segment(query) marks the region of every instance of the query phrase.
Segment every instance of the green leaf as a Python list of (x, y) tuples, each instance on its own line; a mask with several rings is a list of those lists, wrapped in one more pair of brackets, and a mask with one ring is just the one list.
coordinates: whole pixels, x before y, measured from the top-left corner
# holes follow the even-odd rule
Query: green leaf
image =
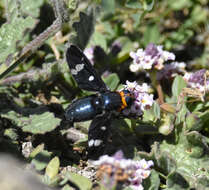
[(161, 113), (159, 104), (155, 101), (152, 108), (153, 108), (153, 112), (155, 117), (159, 119), (160, 117), (160, 113)]
[(172, 1), (174, 0), (169, 0), (168, 3), (168, 5), (172, 8), (170, 9), (177, 10), (181, 10), (185, 8), (188, 8), (192, 6), (192, 2), (187, 0), (178, 0)]
[(126, 36), (120, 36), (122, 37), (118, 37), (117, 40), (121, 44), (122, 48), (122, 50), (123, 51), (119, 52), (118, 56), (118, 60), (117, 62), (121, 63), (125, 61), (123, 60), (127, 60), (129, 57), (129, 55), (130, 51), (134, 49), (134, 45), (132, 41)]
[(205, 131), (209, 131), (209, 112), (207, 111), (203, 113), (202, 113), (200, 117), (200, 118), (203, 123), (203, 127)]
[(45, 176), (41, 176), (41, 179), (43, 183), (49, 186), (58, 186), (59, 183), (62, 178), (61, 179), (61, 175), (57, 175), (53, 178), (51, 178), (47, 175), (43, 175)]
[(45, 175), (49, 176), (50, 179), (52, 179), (57, 175), (59, 170), (60, 162), (58, 157), (54, 157), (49, 163), (46, 168)]
[(69, 0), (67, 6), (68, 4), (68, 8), (71, 10), (76, 10), (77, 6), (78, 0)]
[(13, 121), (17, 126), (21, 127), (24, 132), (29, 132), (35, 134), (44, 134), (53, 130), (60, 124), (61, 120), (62, 119), (55, 118), (53, 113), (49, 112), (46, 112), (42, 114), (38, 115), (31, 115), (28, 117), (21, 116), (21, 115), (13, 111), (11, 111), (6, 114), (2, 114), (2, 118), (3, 117), (7, 118)]
[(159, 173), (154, 170), (152, 170), (150, 176), (144, 180), (143, 181), (143, 185), (144, 189), (151, 190), (158, 190), (160, 185), (160, 182)]
[(44, 150), (44, 144), (41, 144), (39, 145), (31, 152), (29, 157), (32, 158), (34, 158), (36, 155)]
[(99, 32), (95, 31), (92, 37), (91, 42), (92, 45), (96, 45), (102, 47), (105, 51), (107, 48), (107, 43), (106, 36)]
[(115, 13), (115, 0), (102, 0), (101, 4), (102, 10), (104, 14), (104, 16), (102, 17), (106, 18)]
[(196, 115), (191, 113), (192, 114), (187, 115), (185, 123), (186, 125), (186, 129), (191, 130), (189, 131), (193, 130), (200, 131), (203, 127), (203, 123), (200, 118)]
[(170, 189), (174, 190), (178, 190), (180, 189), (185, 190), (189, 189), (189, 185), (187, 181), (186, 181), (182, 175), (177, 172), (172, 172), (174, 173), (169, 174), (166, 182), (167, 184), (167, 189), (170, 190), (168, 189), (172, 190)]
[[(33, 29), (36, 23), (36, 20), (30, 16), (21, 15), (22, 13), (26, 11), (27, 13), (26, 9), (29, 11), (30, 15), (38, 16), (39, 14), (39, 9), (41, 5), (43, 2), (43, 0), (34, 1), (32, 0), (26, 2), (26, 0), (22, 1), (20, 1), (20, 5), (19, 7), (17, 1), (12, 0), (8, 0), (7, 2), (8, 6), (8, 12), (7, 12), (9, 19), (9, 21), (3, 24), (0, 29), (0, 63), (5, 61), (5, 60), (9, 55), (14, 54), (17, 50), (17, 46), (18, 42), (22, 43), (27, 35), (24, 34), (27, 29)], [(0, 74), (4, 72), (11, 65), (2, 64), (0, 67)], [(31, 7), (34, 12), (30, 12), (29, 10)], [(30, 6), (34, 5), (34, 7), (33, 8)], [(21, 8), (22, 10), (18, 9)]]
[(9, 129), (5, 129), (4, 133), (4, 137), (5, 136), (11, 139), (12, 140), (17, 140), (19, 135), (18, 134), (16, 130), (17, 129), (10, 128)]
[(118, 86), (120, 81), (118, 75), (114, 73), (110, 74), (107, 78), (103, 78), (104, 81), (107, 85), (112, 91), (116, 90), (117, 86)]
[(159, 104), (156, 102), (154, 102), (154, 103), (151, 108), (152, 109), (145, 110), (143, 116), (143, 121), (148, 121), (146, 122), (152, 121), (156, 121), (154, 120), (160, 119), (160, 114), (161, 112)]
[(186, 121), (185, 120), (186, 114), (190, 112), (189, 111), (184, 103), (183, 106), (182, 106), (180, 111), (177, 113), (176, 122), (175, 122), (177, 126), (179, 123)]
[(34, 159), (33, 159), (31, 163), (35, 166), (36, 170), (40, 171), (44, 169), (48, 164), (49, 160), (50, 162), (51, 153), (48, 153), (50, 152), (44, 150), (44, 151), (41, 152), (36, 155)]
[(197, 183), (198, 181), (198, 188), (201, 189), (208, 189), (209, 187), (209, 181), (207, 177), (205, 176), (201, 176), (203, 177), (198, 178)]
[(176, 100), (179, 96), (182, 90), (182, 89), (186, 87), (186, 83), (183, 78), (184, 77), (178, 76), (176, 76), (173, 83), (172, 88), (172, 92), (173, 96), (177, 97), (176, 98)]
[(186, 136), (188, 141), (189, 142), (194, 145), (198, 145), (204, 147), (205, 143), (206, 144), (204, 136), (200, 134), (200, 133), (196, 131), (191, 131), (193, 132), (188, 132)]
[(127, 0), (125, 4), (126, 7), (134, 9), (140, 9), (144, 6), (137, 0)]
[(147, 25), (146, 30), (144, 33), (144, 39), (143, 37), (144, 46), (146, 46), (151, 43), (158, 44), (160, 39), (160, 34), (159, 29), (157, 25), (149, 24), (151, 25)]
[(139, 26), (142, 15), (142, 13), (135, 13), (137, 14), (132, 14), (131, 17), (133, 18), (134, 22), (134, 28), (138, 27)]
[(167, 154), (167, 152), (163, 152), (159, 151), (161, 152), (156, 152), (157, 163), (158, 167), (159, 167), (167, 174), (168, 174), (173, 171), (175, 171), (177, 166), (176, 167), (176, 163), (175, 161), (172, 157)]
[(64, 190), (74, 190), (74, 188), (70, 187), (68, 184), (66, 185), (61, 189)]
[[(199, 179), (205, 177), (206, 180), (209, 181), (209, 166), (208, 168), (209, 159), (208, 154), (203, 151), (208, 150), (204, 136), (195, 131), (187, 133), (186, 131), (182, 131), (182, 126), (179, 126), (179, 132), (174, 135), (178, 135), (178, 137), (170, 137), (162, 142), (160, 146), (154, 147), (159, 151), (155, 151), (155, 158), (159, 161), (159, 155), (165, 152), (166, 157), (170, 158), (176, 162), (176, 169), (172, 171), (175, 175), (171, 175), (170, 171), (171, 178), (168, 178), (169, 186), (175, 186), (179, 189), (178, 187), (182, 185), (181, 182), (187, 181), (184, 184), (188, 183), (190, 188), (198, 188), (201, 184), (199, 183)], [(158, 166), (164, 170), (169, 166), (159, 164)], [(179, 179), (179, 182), (176, 182), (176, 179)], [(157, 152), (161, 153), (156, 155)], [(178, 173), (176, 177), (176, 171)]]
[(159, 132), (164, 135), (168, 135), (173, 131), (174, 127), (174, 122), (175, 118), (174, 115), (170, 114), (164, 114), (161, 119), (159, 128)]
[(37, 1), (31, 0), (21, 0), (21, 11), (25, 12), (23, 13), (26, 14), (30, 15), (34, 17), (38, 17), (40, 13), (40, 7), (43, 5), (44, 1), (45, 0), (35, 0)]
[(206, 10), (201, 6), (195, 6), (193, 10), (192, 9), (191, 18), (193, 22), (193, 23), (197, 23), (197, 24), (206, 22), (206, 21), (208, 18), (208, 11)]
[(147, 11), (151, 11), (152, 10), (154, 6), (155, 0), (145, 0), (143, 6), (144, 10)]
[(53, 113), (47, 112), (44, 113), (40, 115), (34, 115), (30, 116), (27, 120), (23, 121), (23, 125), (24, 125), (22, 129), (25, 132), (30, 132), (34, 134), (44, 134), (53, 130), (60, 124), (61, 120), (62, 119), (55, 118)]
[(83, 176), (79, 175), (75, 173), (69, 172), (67, 172), (66, 175), (67, 178), (73, 183), (81, 190), (90, 190), (92, 186), (92, 182), (87, 178)]
[[(25, 30), (30, 28), (32, 29), (35, 25), (35, 21), (31, 18), (33, 17), (26, 17), (25, 19), (21, 18), (16, 18), (9, 23), (6, 23), (1, 26), (0, 31), (0, 62), (4, 62), (8, 55), (13, 53), (17, 50), (16, 49), (17, 42), (23, 39), (23, 34)], [(2, 67), (1, 65), (0, 71), (3, 72)]]

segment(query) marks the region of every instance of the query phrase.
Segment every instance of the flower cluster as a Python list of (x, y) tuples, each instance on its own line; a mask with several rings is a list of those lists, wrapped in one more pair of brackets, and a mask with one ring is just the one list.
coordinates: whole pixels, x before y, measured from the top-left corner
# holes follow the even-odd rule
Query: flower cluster
[(157, 46), (153, 44), (149, 44), (145, 50), (141, 49), (138, 49), (137, 52), (130, 52), (130, 56), (133, 60), (133, 62), (130, 66), (130, 71), (132, 72), (136, 72), (140, 70), (146, 70), (154, 68), (158, 70), (161, 70), (163, 67), (163, 63), (166, 61), (171, 60), (175, 60), (175, 56), (174, 54), (167, 51), (164, 51), (162, 46)]
[(126, 81), (126, 85), (124, 85), (124, 88), (130, 91), (133, 95), (135, 99), (135, 100), (132, 105), (131, 108), (125, 109), (123, 111), (124, 114), (127, 115), (132, 114), (137, 116), (142, 115), (143, 111), (150, 108), (154, 102), (152, 94), (148, 94), (149, 86), (145, 83), (141, 84), (143, 85), (138, 85), (137, 82), (132, 82)]
[(107, 155), (101, 156), (98, 161), (93, 161), (93, 164), (98, 166), (97, 175), (97, 176), (108, 189), (110, 189), (116, 184), (120, 183), (129, 185), (132, 189), (137, 190), (142, 190), (143, 188), (142, 183), (143, 179), (147, 178), (150, 175), (151, 171), (150, 167), (154, 165), (153, 161), (147, 161), (143, 159), (139, 161), (135, 161), (130, 159), (124, 159), (122, 151), (118, 151), (115, 155), (111, 157)]
[(177, 74), (181, 74), (185, 73), (185, 69), (186, 65), (184, 62), (173, 62), (169, 64), (165, 64), (163, 69), (158, 72), (157, 73), (157, 80), (159, 81), (165, 79), (169, 79), (174, 78)]
[(209, 90), (209, 79), (207, 77), (207, 71), (204, 69), (197, 71), (193, 73), (186, 73), (184, 76), (184, 78), (187, 83), (188, 87), (192, 88), (197, 89), (201, 92), (208, 92)]

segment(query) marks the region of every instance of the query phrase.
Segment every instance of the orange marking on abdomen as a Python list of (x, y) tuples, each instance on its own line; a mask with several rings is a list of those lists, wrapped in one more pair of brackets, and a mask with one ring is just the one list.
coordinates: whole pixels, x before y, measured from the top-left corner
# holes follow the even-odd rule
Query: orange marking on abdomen
[(119, 110), (121, 111), (122, 110), (127, 107), (127, 104), (125, 99), (125, 95), (123, 91), (119, 92), (121, 98), (122, 104)]

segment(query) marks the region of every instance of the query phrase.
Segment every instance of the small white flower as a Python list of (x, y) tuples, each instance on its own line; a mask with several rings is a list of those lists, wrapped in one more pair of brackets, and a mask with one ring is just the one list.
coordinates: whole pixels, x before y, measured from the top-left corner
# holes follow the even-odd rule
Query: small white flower
[(182, 77), (187, 81), (190, 79), (191, 75), (190, 73), (184, 73), (186, 74)]
[(137, 100), (141, 103), (141, 110), (143, 111), (151, 107), (154, 102), (152, 93), (151, 95), (150, 95), (146, 93), (142, 94), (141, 96), (139, 96)]
[(136, 86), (136, 90), (142, 92), (148, 92), (150, 88), (149, 84), (148, 86), (147, 83), (143, 83), (142, 85), (138, 85)]
[(186, 65), (184, 62), (173, 62), (170, 64), (174, 66), (174, 68), (175, 68), (182, 69), (180, 70), (185, 69)]
[(131, 72), (136, 72), (140, 70), (140, 65), (135, 63), (134, 63), (130, 65), (129, 68)]
[(129, 53), (129, 54), (131, 58), (135, 59), (134, 60), (138, 59), (138, 57), (136, 53), (132, 51)]
[(207, 80), (206, 83), (206, 91), (209, 91), (209, 80)]
[(138, 167), (145, 169), (151, 168), (149, 167), (154, 165), (153, 161), (148, 161), (148, 163), (145, 159), (141, 159), (143, 160), (138, 161)]
[(126, 85), (124, 85), (125, 88), (131, 91), (135, 90), (138, 85), (136, 81), (132, 82), (129, 82), (127, 79), (126, 81)]
[(139, 185), (132, 185), (128, 186), (130, 187), (134, 190), (144, 190), (143, 186), (141, 184)]
[(165, 61), (170, 60), (175, 60), (175, 55), (172, 53), (167, 51), (163, 51), (162, 57), (163, 57)]
[(142, 69), (147, 69), (148, 70), (152, 68), (154, 61), (155, 60), (151, 60), (148, 62), (144, 61), (140, 63), (142, 63), (141, 66)]

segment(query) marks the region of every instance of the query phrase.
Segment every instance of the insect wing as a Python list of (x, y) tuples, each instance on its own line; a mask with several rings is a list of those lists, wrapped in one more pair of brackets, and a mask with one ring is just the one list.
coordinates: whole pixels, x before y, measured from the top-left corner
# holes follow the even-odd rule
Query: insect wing
[(95, 118), (93, 120), (90, 126), (88, 133), (88, 158), (91, 159), (95, 160), (96, 159), (101, 155), (103, 154), (107, 141), (109, 133), (111, 121), (111, 117), (109, 113), (105, 114), (103, 115), (105, 116), (98, 116)]
[(72, 74), (77, 83), (79, 87), (79, 88), (90, 91), (100, 91), (100, 92), (108, 90), (105, 84), (101, 78), (93, 67), (88, 59), (84, 54), (77, 46), (73, 45), (71, 45), (67, 50), (66, 55), (67, 61)]

